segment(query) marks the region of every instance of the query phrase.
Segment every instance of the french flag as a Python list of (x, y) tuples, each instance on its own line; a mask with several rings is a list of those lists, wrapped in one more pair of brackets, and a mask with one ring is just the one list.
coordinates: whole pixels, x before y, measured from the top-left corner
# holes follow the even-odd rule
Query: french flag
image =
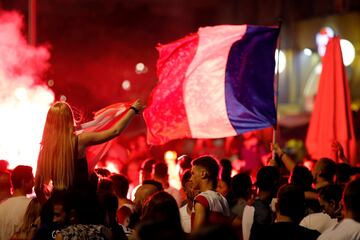
[(245, 132), (268, 127), (276, 125), (276, 111), (274, 101), (274, 77), (275, 61), (274, 56), (280, 28), (274, 27), (239, 25), (221, 25), (217, 26), (200, 28), (198, 32), (171, 43), (158, 46), (159, 56), (157, 64), (157, 71), (159, 82), (153, 91), (143, 115), (147, 126), (147, 142), (152, 145), (160, 145), (174, 139), (189, 138), (219, 138), (238, 135)]

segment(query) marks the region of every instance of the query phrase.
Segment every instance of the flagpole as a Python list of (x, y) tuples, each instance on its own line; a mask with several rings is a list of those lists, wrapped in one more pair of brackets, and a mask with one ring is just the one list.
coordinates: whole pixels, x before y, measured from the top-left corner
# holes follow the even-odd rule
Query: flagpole
[[(278, 126), (278, 108), (279, 88), (279, 78), (280, 74), (279, 70), (280, 60), (280, 56), (281, 38), (280, 36), (282, 24), (283, 20), (280, 18), (278, 19), (279, 35), (277, 45), (277, 60), (275, 80), (275, 87), (274, 85), (275, 93), (274, 100), (275, 104), (276, 116), (276, 125), (273, 129), (273, 136), (272, 143), (275, 144), (277, 143), (277, 137), (276, 137)], [(272, 159), (275, 160), (275, 151), (273, 148), (272, 153)]]

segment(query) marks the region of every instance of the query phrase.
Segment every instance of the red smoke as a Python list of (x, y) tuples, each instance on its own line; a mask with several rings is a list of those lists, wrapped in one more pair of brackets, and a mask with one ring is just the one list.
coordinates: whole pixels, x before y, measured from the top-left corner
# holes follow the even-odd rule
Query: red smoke
[(45, 119), (47, 111), (54, 98), (53, 92), (44, 84), (40, 81), (42, 76), (49, 67), (48, 61), (50, 57), (49, 49), (43, 46), (35, 47), (29, 45), (22, 33), (23, 29), (23, 19), (17, 12), (10, 12), (0, 11), (0, 114), (0, 159), (8, 160), (11, 168), (19, 164), (30, 165), (35, 169)]

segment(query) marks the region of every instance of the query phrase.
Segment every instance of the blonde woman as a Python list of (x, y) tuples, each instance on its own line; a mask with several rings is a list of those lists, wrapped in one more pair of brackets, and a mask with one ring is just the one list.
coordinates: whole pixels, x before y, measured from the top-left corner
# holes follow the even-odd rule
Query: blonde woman
[(75, 122), (71, 106), (64, 102), (57, 102), (52, 105), (48, 112), (44, 128), (40, 151), (37, 164), (37, 169), (35, 179), (35, 187), (37, 193), (44, 193), (43, 186), (52, 182), (53, 188), (59, 190), (79, 189), (83, 188), (88, 181), (88, 168), (85, 156), (85, 149), (89, 146), (103, 143), (112, 139), (120, 134), (135, 115), (145, 107), (141, 103), (138, 99), (125, 112), (110, 128), (99, 132), (83, 132), (78, 135), (75, 134)]

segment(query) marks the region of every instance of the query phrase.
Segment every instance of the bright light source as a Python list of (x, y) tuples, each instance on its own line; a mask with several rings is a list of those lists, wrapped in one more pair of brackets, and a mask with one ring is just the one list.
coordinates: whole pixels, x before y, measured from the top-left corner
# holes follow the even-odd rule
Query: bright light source
[(180, 181), (178, 169), (176, 167), (177, 152), (169, 150), (165, 152), (164, 157), (165, 161), (168, 166), (169, 182), (170, 186), (175, 187), (173, 188), (180, 189), (181, 187), (181, 181)]
[(111, 173), (115, 173), (117, 174), (119, 173), (119, 169), (117, 165), (115, 163), (107, 161), (106, 164), (105, 168), (111, 172)]
[(141, 62), (140, 62), (136, 64), (135, 68), (135, 72), (138, 74), (143, 74), (147, 72), (147, 68), (145, 64)]
[(48, 86), (50, 87), (54, 86), (54, 81), (52, 80), (48, 80)]
[(286, 58), (284, 53), (280, 49), (280, 53), (278, 54), (278, 50), (276, 48), (275, 55), (275, 59), (276, 63), (275, 68), (275, 72), (277, 72), (278, 56), (279, 55), (279, 73), (281, 73), (285, 70), (286, 64)]
[(349, 66), (353, 61), (355, 57), (355, 49), (352, 43), (349, 41), (345, 39), (341, 39), (340, 42), (342, 53), (343, 61), (345, 66)]
[(145, 65), (144, 64), (140, 62), (141, 63), (137, 63), (136, 66), (136, 72), (141, 72), (145, 69)]
[(67, 97), (65, 95), (61, 95), (60, 97), (60, 101), (65, 102), (67, 101)]
[(170, 162), (175, 161), (175, 160), (177, 157), (177, 153), (174, 151), (166, 151), (164, 155), (164, 158), (166, 162)]
[(316, 41), (318, 48), (318, 52), (321, 57), (324, 56), (326, 50), (326, 46), (330, 38), (334, 37), (334, 32), (332, 28), (328, 27), (323, 27), (316, 35)]
[(122, 88), (127, 91), (130, 90), (131, 86), (131, 82), (128, 80), (124, 80), (122, 83)]
[(309, 56), (313, 55), (312, 54), (312, 50), (308, 48), (305, 48), (303, 51), (304, 55)]

